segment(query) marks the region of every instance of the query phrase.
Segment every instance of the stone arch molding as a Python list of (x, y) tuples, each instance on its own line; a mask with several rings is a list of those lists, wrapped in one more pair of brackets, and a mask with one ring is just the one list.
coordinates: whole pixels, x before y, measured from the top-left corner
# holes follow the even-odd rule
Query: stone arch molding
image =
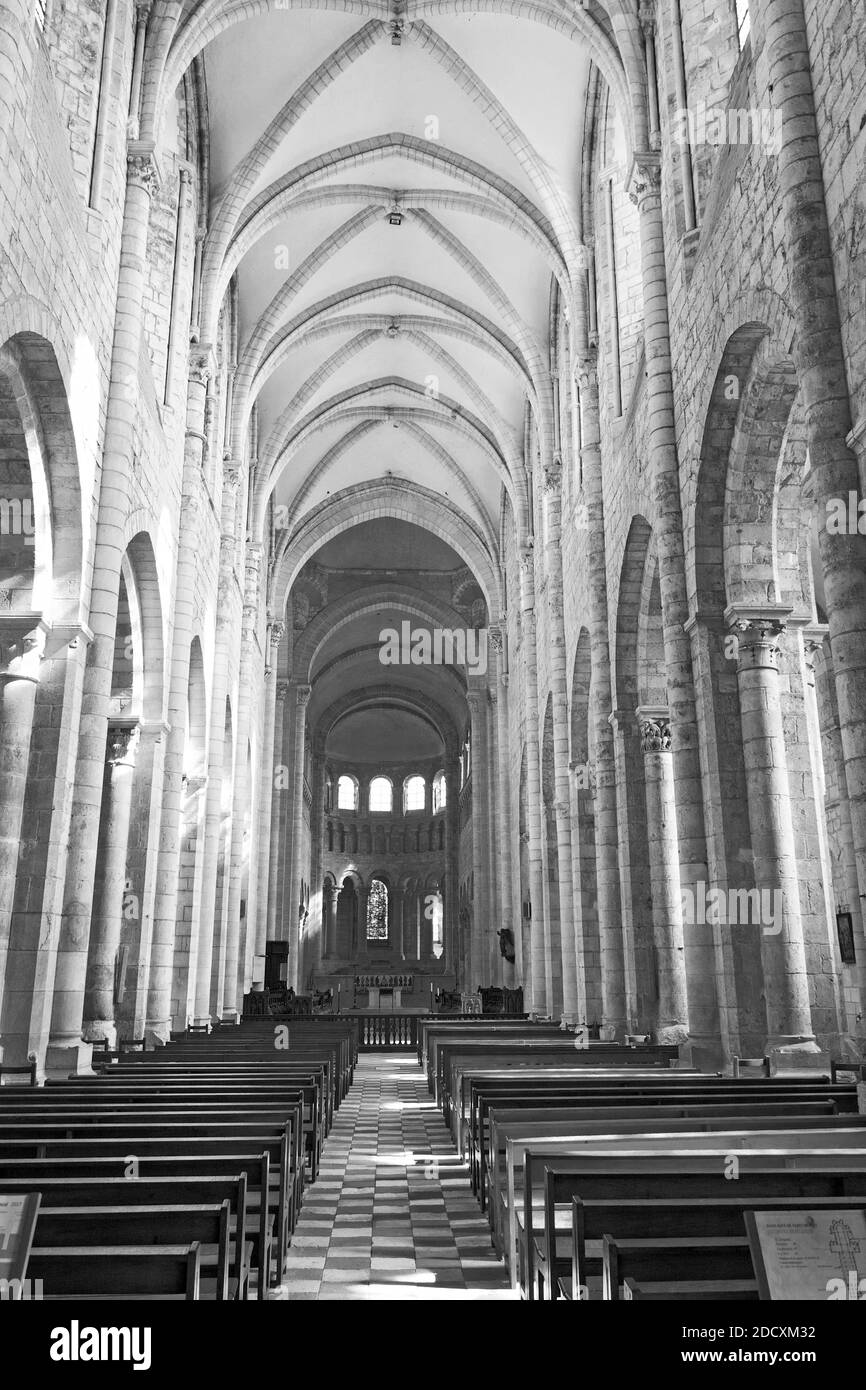
[[(34, 568), (31, 605), (49, 625), (81, 625), (85, 612), (83, 585), (84, 534), (80, 462), (66, 379), (52, 341), (39, 329), (51, 330), (50, 320), (37, 304), (23, 304), (24, 313), (6, 313), (0, 321), (0, 333), (17, 321), (18, 326), (0, 347), (0, 377), (5, 379), (15, 402), (29, 469), (33, 511)], [(22, 320), (35, 326), (20, 328)]]
[(288, 552), (282, 556), (274, 575), (275, 611), (284, 611), (293, 585), (304, 565), (329, 540), (363, 521), (387, 517), (401, 519), (429, 530), (452, 547), (475, 574), (490, 612), (498, 613), (503, 606), (499, 576), (498, 556), (490, 556), (477, 531), (467, 519), (432, 490), (392, 478), (388, 483), (378, 482), (343, 489), (318, 506), (306, 517), (289, 539)]
[(425, 718), (443, 740), (446, 761), (456, 758), (459, 745), (459, 737), (452, 718), (441, 704), (422, 692), (389, 685), (383, 684), (356, 688), (342, 695), (324, 710), (316, 721), (315, 750), (318, 756), (323, 756), (328, 735), (337, 722), (348, 713), (385, 702), (403, 707)]
[[(420, 0), (403, 26), (404, 37), (411, 42), (416, 21), (422, 23), (421, 42), (431, 32), (423, 19), (424, 15), (490, 13), (526, 20), (552, 29), (565, 39), (583, 46), (610, 86), (622, 115), (630, 157), (633, 151), (648, 148), (647, 92), (641, 32), (637, 12), (621, 0), (603, 0), (604, 21), (583, 7), (574, 7), (570, 13), (544, 0), (428, 0)], [(383, 41), (388, 35), (393, 12), (385, 0), (248, 0), (241, 6), (230, 0), (204, 0), (185, 11), (179, 0), (172, 0), (157, 18), (148, 43), (144, 75), (141, 131), (143, 138), (154, 138), (163, 110), (187, 68), (211, 41), (235, 24), (277, 10), (325, 9), (380, 22)], [(483, 102), (483, 92), (476, 99)]]
[(437, 626), (455, 628), (465, 625), (462, 615), (450, 605), (399, 585), (380, 585), (346, 596), (322, 610), (308, 626), (295, 646), (292, 680), (308, 685), (312, 678), (312, 669), (319, 653), (329, 637), (351, 622), (383, 607), (392, 607), (412, 616), (427, 620)]

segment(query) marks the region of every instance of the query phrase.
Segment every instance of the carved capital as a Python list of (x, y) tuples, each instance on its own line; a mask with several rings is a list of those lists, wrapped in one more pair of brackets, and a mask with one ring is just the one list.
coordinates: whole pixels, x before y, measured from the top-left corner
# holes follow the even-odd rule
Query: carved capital
[(495, 625), (488, 628), (488, 639), (491, 647), (496, 653), (501, 654), (504, 649), (504, 633), (501, 627)]
[(7, 677), (38, 682), (40, 665), (45, 655), (47, 627), (37, 615), (31, 614), (5, 618), (0, 625), (0, 674)]
[(779, 606), (763, 609), (751, 609), (743, 605), (731, 605), (724, 613), (729, 627), (737, 634), (737, 662), (739, 672), (758, 669), (778, 670), (781, 664), (782, 652), (781, 638), (785, 632), (792, 609)]
[(115, 723), (108, 725), (106, 761), (115, 767), (123, 765), (130, 766), (134, 765), (140, 729), (138, 722), (133, 720), (122, 723)]
[(230, 465), (223, 468), (223, 491), (228, 492), (237, 491), (240, 481), (240, 468)]
[(670, 752), (672, 747), (671, 724), (669, 716), (660, 712), (654, 712), (651, 716), (645, 711), (637, 710), (642, 751), (647, 754), (652, 753)]
[(277, 682), (276, 689), (276, 699), (279, 701), (285, 701), (291, 687), (290, 682), (283, 680)]
[(560, 456), (555, 455), (550, 465), (544, 466), (543, 479), (543, 490), (546, 495), (557, 495), (561, 492), (562, 482), (562, 461)]
[(804, 649), (807, 667), (810, 671), (814, 671), (815, 660), (824, 647), (829, 635), (829, 626), (825, 624), (813, 624), (803, 630)]
[(627, 182), (628, 195), (631, 201), (640, 209), (648, 199), (659, 196), (661, 185), (661, 161), (657, 151), (643, 151), (635, 154)]
[(284, 622), (272, 622), (270, 630), (270, 644), (272, 648), (278, 648), (285, 634), (286, 626)]
[(654, 35), (657, 25), (656, 5), (655, 0), (640, 0), (638, 12), (639, 21), (645, 37), (649, 39)]
[(216, 368), (216, 363), (213, 348), (209, 345), (198, 344), (190, 351), (188, 375), (190, 383), (206, 387)]
[(127, 147), (127, 177), (128, 183), (141, 186), (151, 199), (158, 193), (162, 182), (161, 172), (158, 165), (154, 142), (130, 140)]
[(307, 685), (299, 685), (295, 687), (296, 703), (297, 710), (306, 709), (310, 699), (311, 693), (311, 686)]
[(596, 348), (590, 347), (576, 356), (574, 362), (574, 376), (580, 391), (584, 391), (592, 387), (597, 387), (598, 352)]

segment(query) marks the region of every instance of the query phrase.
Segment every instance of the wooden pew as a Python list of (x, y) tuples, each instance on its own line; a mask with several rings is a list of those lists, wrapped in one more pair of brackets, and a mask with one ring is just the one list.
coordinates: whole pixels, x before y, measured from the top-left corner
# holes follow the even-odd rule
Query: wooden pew
[(501, 1215), (514, 1193), (519, 1193), (523, 1159), (522, 1150), (531, 1146), (537, 1152), (543, 1145), (547, 1154), (568, 1153), (571, 1139), (578, 1143), (606, 1134), (616, 1135), (700, 1132), (703, 1128), (725, 1130), (740, 1125), (748, 1129), (813, 1131), (866, 1129), (866, 1116), (835, 1116), (831, 1102), (765, 1104), (761, 1102), (719, 1107), (713, 1100), (696, 1098), (690, 1105), (668, 1104), (597, 1107), (584, 1107), (557, 1121), (543, 1120), (527, 1121), (519, 1114), (509, 1118), (510, 1111), (491, 1110), (490, 1166), (484, 1174), (488, 1181), (488, 1197), (481, 1210), (487, 1210), (497, 1249), (503, 1246)]
[[(803, 1150), (844, 1150), (853, 1153), (866, 1152), (866, 1138), (861, 1117), (844, 1118), (841, 1128), (832, 1118), (816, 1129), (794, 1129), (769, 1122), (765, 1127), (759, 1117), (732, 1130), (729, 1121), (716, 1122), (711, 1118), (678, 1121), (650, 1132), (629, 1133), (627, 1120), (621, 1135), (614, 1124), (608, 1137), (596, 1131), (570, 1138), (527, 1140), (520, 1138), (507, 1140), (505, 1211), (507, 1215), (505, 1254), (514, 1275), (519, 1267), (529, 1276), (537, 1266), (544, 1278), (550, 1251), (557, 1252), (550, 1233), (569, 1230), (571, 1196), (580, 1194), (579, 1185), (568, 1191), (570, 1175), (578, 1175), (595, 1152), (609, 1152), (612, 1168), (636, 1155), (649, 1161), (672, 1150), (688, 1155), (718, 1149), (726, 1157), (738, 1153), (741, 1162), (753, 1149), (796, 1154)], [(555, 1206), (558, 1202), (567, 1205), (557, 1226)], [(553, 1184), (549, 1189), (546, 1175), (555, 1173)], [(724, 1161), (718, 1160), (718, 1171), (723, 1177)], [(535, 1285), (526, 1297), (535, 1298)]]
[[(536, 1244), (535, 1216), (524, 1195), (524, 1214), (529, 1230), (522, 1233), (521, 1250), (525, 1263), (520, 1275), (528, 1299), (535, 1297), (536, 1257), (541, 1252), (547, 1270), (562, 1270), (557, 1241), (560, 1231), (556, 1221), (556, 1207), (565, 1203), (570, 1213), (573, 1196), (588, 1200), (699, 1198), (717, 1199), (731, 1194), (731, 1183), (725, 1174), (733, 1151), (728, 1145), (705, 1149), (704, 1144), (717, 1144), (728, 1137), (709, 1133), (698, 1137), (686, 1148), (683, 1135), (675, 1137), (676, 1149), (632, 1148), (586, 1146), (585, 1154), (544, 1159), (544, 1239)], [(738, 1162), (737, 1197), (748, 1195), (767, 1197), (812, 1195), (842, 1197), (866, 1194), (866, 1149), (838, 1147), (839, 1135), (827, 1136), (834, 1148), (815, 1146), (815, 1135), (801, 1135), (811, 1146), (794, 1148), (789, 1135), (784, 1136), (786, 1147), (779, 1146), (780, 1134), (769, 1136), (773, 1147), (747, 1147), (748, 1141), (767, 1144), (767, 1137), (743, 1135), (735, 1153)], [(553, 1296), (546, 1286), (550, 1276), (545, 1277), (544, 1297)], [(523, 1173), (531, 1181), (531, 1162)]]
[(0, 1106), (0, 1137), (52, 1141), (126, 1136), (133, 1142), (137, 1137), (196, 1138), (228, 1138), (287, 1132), (289, 1137), (291, 1184), (289, 1223), (292, 1230), (300, 1208), (303, 1175), (300, 1146), (300, 1110), (297, 1104), (291, 1109), (283, 1102), (278, 1107), (237, 1106), (230, 1101), (218, 1106), (214, 1101), (204, 1108), (194, 1103), (171, 1107), (143, 1090), (138, 1106), (120, 1110), (99, 1098), (74, 1106), (69, 1099), (62, 1111), (54, 1103), (46, 1108)]
[[(154, 1054), (133, 1053), (107, 1065), (103, 1074), (51, 1084), (24, 1104), (0, 1096), (0, 1183), (19, 1191), (23, 1182), (51, 1187), (55, 1198), (65, 1186), (68, 1210), (61, 1210), (69, 1232), (54, 1242), (42, 1239), (42, 1250), (116, 1244), (135, 1250), (147, 1216), (139, 1183), (163, 1183), (168, 1194), (192, 1183), (231, 1179), (227, 1164), (241, 1173), (245, 1185), (243, 1206), (234, 1217), (234, 1286), (240, 1293), (247, 1283), (250, 1261), (243, 1254), (251, 1244), (258, 1272), (258, 1297), (267, 1297), (272, 1241), (279, 1275), (302, 1197), (305, 1146), (315, 1181), (324, 1134), (351, 1075), (357, 1053), (356, 1030), (344, 1027), (303, 1034), (290, 1028), (290, 1061), (275, 1045), (273, 1032), (190, 1040)], [(183, 1232), (181, 1203), (174, 1199), (156, 1234), (169, 1247), (197, 1243), (215, 1249), (216, 1289), (228, 1288), (228, 1238), (204, 1241), (203, 1215), (187, 1208), (193, 1229)], [(81, 1241), (74, 1232), (88, 1222), (88, 1211), (96, 1224)], [(137, 1178), (118, 1177), (135, 1157)], [(134, 1202), (125, 1200), (130, 1186), (139, 1188)], [(113, 1183), (127, 1190), (110, 1192)], [(153, 1200), (165, 1202), (162, 1191)]]
[(32, 1247), (28, 1264), (28, 1278), (43, 1280), (43, 1298), (47, 1301), (63, 1299), (115, 1299), (200, 1300), (200, 1249), (197, 1243), (177, 1246), (96, 1246)]
[(623, 1301), (667, 1301), (679, 1299), (691, 1302), (697, 1301), (718, 1302), (732, 1301), (741, 1302), (758, 1302), (758, 1285), (753, 1281), (690, 1281), (641, 1283), (631, 1278), (626, 1278), (623, 1293)]
[[(644, 1238), (692, 1239), (698, 1241), (728, 1237), (742, 1238), (745, 1234), (744, 1212), (754, 1209), (774, 1211), (804, 1209), (862, 1211), (864, 1197), (823, 1197), (812, 1194), (769, 1197), (764, 1194), (737, 1194), (720, 1197), (682, 1198), (678, 1197), (598, 1199), (572, 1198), (571, 1276), (558, 1275), (557, 1282), (560, 1297), (583, 1301), (601, 1293), (603, 1269), (603, 1241), (607, 1234), (613, 1239)], [(557, 1231), (557, 1251), (561, 1257), (568, 1254)]]
[(653, 1238), (612, 1237), (607, 1234), (603, 1239), (602, 1300), (607, 1301), (620, 1301), (620, 1286), (627, 1276), (639, 1283), (676, 1281), (693, 1282), (704, 1280), (755, 1282), (749, 1243), (747, 1237)]
[[(221, 1205), (107, 1206), (40, 1207), (34, 1242), (38, 1248), (84, 1247), (89, 1244), (105, 1247), (181, 1246), (189, 1241), (200, 1246), (200, 1298), (222, 1301), (239, 1299), (242, 1289), (239, 1281), (230, 1279), (230, 1205), (227, 1199)], [(206, 1277), (211, 1267), (213, 1278)]]
[(753, 1112), (758, 1105), (766, 1116), (856, 1114), (856, 1095), (831, 1097), (819, 1089), (814, 1091), (804, 1089), (788, 1092), (783, 1088), (776, 1088), (765, 1094), (751, 1092), (739, 1096), (735, 1090), (691, 1087), (642, 1087), (619, 1088), (613, 1093), (587, 1090), (570, 1095), (566, 1104), (530, 1105), (528, 1097), (522, 1105), (512, 1106), (512, 1097), (506, 1096), (502, 1106), (497, 1098), (480, 1109), (481, 1118), (486, 1113), (486, 1134), (479, 1128), (480, 1138), (473, 1141), (473, 1148), (477, 1147), (475, 1187), (484, 1211), (487, 1200), (487, 1179), (490, 1166), (496, 1166), (503, 1145), (493, 1140), (492, 1116), (501, 1124), (523, 1124), (527, 1135), (549, 1133), (551, 1137), (566, 1133), (570, 1121), (581, 1119), (588, 1106), (598, 1112), (627, 1108), (641, 1107), (649, 1113), (664, 1107), (680, 1107), (684, 1115), (688, 1107), (712, 1105), (714, 1113), (734, 1116)]
[[(156, 1127), (153, 1122), (73, 1126), (64, 1125), (60, 1134), (47, 1133), (44, 1126), (24, 1127), (6, 1125), (0, 1115), (0, 1137), (4, 1161), (17, 1159), (112, 1157), (119, 1162), (158, 1156), (210, 1154), (231, 1155), (268, 1151), (278, 1199), (277, 1249), (279, 1258), (278, 1270), (282, 1271), (290, 1238), (290, 1219), (293, 1208), (293, 1142), (290, 1122), (266, 1126), (259, 1122), (222, 1121), (203, 1123), (189, 1119), (176, 1123), (161, 1119)], [(19, 1137), (15, 1132), (27, 1128), (34, 1130), (29, 1136)], [(72, 1131), (72, 1138), (64, 1138), (67, 1129)]]
[[(148, 1210), (170, 1211), (180, 1202), (184, 1209), (204, 1207), (220, 1210), (227, 1203), (229, 1212), (228, 1286), (230, 1298), (246, 1299), (253, 1245), (247, 1238), (247, 1184), (245, 1172), (225, 1177), (162, 1177), (132, 1180), (118, 1177), (91, 1178), (41, 1177), (38, 1182), (41, 1196), (40, 1214), (46, 1221), (56, 1208), (81, 1212), (85, 1222), (89, 1210), (104, 1208), (127, 1211), (139, 1205)], [(23, 1194), (33, 1187), (29, 1177), (0, 1178), (0, 1194)], [(209, 1277), (212, 1267), (219, 1281), (219, 1260), (203, 1247), (201, 1266), (202, 1278)], [(61, 1240), (43, 1239), (42, 1244), (51, 1245), (67, 1243)], [(145, 1244), (143, 1239), (123, 1243)], [(169, 1243), (182, 1244), (183, 1240), (175, 1239)]]
[(609, 1104), (624, 1092), (627, 1100), (642, 1093), (648, 1103), (655, 1103), (655, 1098), (666, 1093), (674, 1100), (686, 1103), (698, 1097), (710, 1096), (717, 1102), (738, 1103), (754, 1096), (767, 1101), (780, 1101), (786, 1099), (832, 1101), (838, 1113), (858, 1113), (856, 1087), (848, 1085), (806, 1084), (798, 1080), (753, 1084), (678, 1072), (633, 1078), (619, 1073), (605, 1073), (603, 1080), (575, 1073), (527, 1081), (524, 1073), (512, 1078), (467, 1072), (463, 1077), (464, 1084), (469, 1082), (469, 1095), (464, 1104), (467, 1111), (466, 1142), (461, 1148), (461, 1158), (468, 1148), (471, 1175), (476, 1185), (479, 1177), (480, 1160), (490, 1107), (502, 1105), (517, 1110), (545, 1110), (580, 1105), (591, 1091), (594, 1104)]
[[(274, 1223), (279, 1207), (279, 1194), (270, 1184), (270, 1159), (268, 1153), (207, 1153), (138, 1155), (138, 1176), (125, 1179), (130, 1187), (142, 1179), (165, 1178), (168, 1185), (168, 1193), (179, 1189), (188, 1178), (235, 1177), (239, 1171), (245, 1173), (247, 1182), (246, 1239), (253, 1244), (258, 1280), (257, 1298), (265, 1300), (269, 1284)], [(116, 1157), (92, 1156), (32, 1159), (10, 1158), (0, 1154), (0, 1190), (13, 1190), (8, 1181), (18, 1179), (29, 1185), (28, 1190), (42, 1190), (45, 1179), (124, 1179), (124, 1163)]]

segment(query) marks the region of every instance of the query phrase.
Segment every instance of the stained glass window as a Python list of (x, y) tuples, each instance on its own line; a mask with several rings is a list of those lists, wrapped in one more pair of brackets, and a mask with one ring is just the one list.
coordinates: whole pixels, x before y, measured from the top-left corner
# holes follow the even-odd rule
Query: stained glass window
[(382, 941), (387, 940), (389, 935), (388, 920), (388, 887), (382, 880), (373, 878), (370, 884), (367, 907), (367, 941)]

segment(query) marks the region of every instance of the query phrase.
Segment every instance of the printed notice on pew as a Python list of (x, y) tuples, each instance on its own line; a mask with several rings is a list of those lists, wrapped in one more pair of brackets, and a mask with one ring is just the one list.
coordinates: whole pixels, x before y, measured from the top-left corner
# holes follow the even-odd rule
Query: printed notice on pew
[(845, 1210), (791, 1210), (745, 1213), (755, 1271), (762, 1296), (774, 1300), (798, 1300), (821, 1301), (853, 1298), (856, 1302), (866, 1294), (866, 1212)]

